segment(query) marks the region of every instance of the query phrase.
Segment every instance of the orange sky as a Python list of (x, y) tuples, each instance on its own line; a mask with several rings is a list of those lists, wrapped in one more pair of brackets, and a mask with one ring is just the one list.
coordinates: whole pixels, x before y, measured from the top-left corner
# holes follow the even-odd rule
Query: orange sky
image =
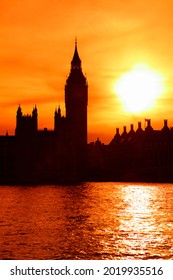
[[(8, 129), (9, 134), (14, 134), (17, 107), (20, 102), (24, 114), (31, 113), (33, 106), (37, 104), (39, 116), (39, 128), (53, 129), (54, 109), (60, 104), (64, 114), (64, 91), (65, 81), (70, 69), (70, 63), (73, 55), (75, 35), (78, 37), (78, 49), (82, 64), (83, 71), (87, 76), (89, 87), (88, 121), (89, 141), (93, 141), (98, 137), (107, 144), (113, 138), (116, 128), (125, 125), (129, 128), (130, 123), (134, 123), (136, 129), (138, 120), (144, 122), (144, 118), (151, 118), (153, 127), (160, 129), (163, 125), (163, 119), (169, 119), (168, 125), (173, 126), (173, 6), (172, 0), (122, 0), (91, 0), (75, 1), (67, 0), (63, 1), (51, 0), (0, 0), (0, 108), (1, 112), (0, 125), (0, 132), (3, 136)], [(113, 86), (123, 73), (130, 71), (137, 63), (145, 63), (152, 69), (158, 71), (165, 79), (166, 92), (158, 99), (153, 110), (136, 115), (124, 112), (117, 96), (113, 90)]]

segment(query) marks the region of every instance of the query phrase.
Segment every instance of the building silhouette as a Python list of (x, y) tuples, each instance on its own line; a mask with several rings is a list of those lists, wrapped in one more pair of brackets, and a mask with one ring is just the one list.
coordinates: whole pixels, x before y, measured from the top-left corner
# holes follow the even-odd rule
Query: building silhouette
[(51, 131), (46, 129), (42, 130), (38, 130), (38, 111), (36, 106), (34, 107), (31, 115), (24, 115), (21, 106), (18, 107), (16, 117), (16, 127), (14, 136), (0, 136), (0, 183), (42, 183), (71, 182), (78, 180), (84, 180), (86, 175), (87, 151), (87, 114), (88, 92), (88, 86), (87, 81), (82, 71), (81, 62), (77, 48), (77, 41), (75, 41), (75, 48), (73, 57), (71, 63), (71, 69), (65, 85), (65, 100), (66, 116), (62, 116), (60, 107), (54, 111), (54, 130)]
[(138, 122), (138, 129), (134, 130), (133, 124), (130, 125), (130, 129), (128, 132), (125, 125), (123, 128), (123, 132), (119, 134), (119, 128), (117, 128), (114, 137), (108, 145), (105, 145), (98, 140), (94, 143), (90, 143), (90, 154), (93, 155), (89, 157), (90, 163), (90, 173), (95, 180), (98, 180), (101, 174), (102, 180), (115, 181), (133, 181), (168, 182), (173, 182), (173, 128), (168, 127), (168, 121), (164, 119), (164, 124), (162, 130), (154, 130), (151, 124), (151, 119), (145, 119), (146, 126), (143, 130), (140, 122)]
[(30, 115), (23, 114), (21, 106), (19, 104), (16, 115), (16, 127), (14, 136), (5, 135), (0, 137), (0, 184), (38, 184), (75, 183), (81, 181), (146, 181), (173, 182), (173, 129), (168, 126), (167, 120), (164, 120), (164, 124), (162, 130), (154, 130), (150, 119), (146, 119), (146, 127), (142, 128), (141, 122), (138, 122), (138, 127), (135, 132), (133, 124), (131, 124), (129, 132), (125, 125), (121, 134), (118, 127), (114, 136), (108, 145), (103, 144), (98, 138), (94, 143), (87, 144), (87, 116), (88, 94), (88, 84), (86, 78), (83, 74), (77, 47), (77, 40), (75, 44), (74, 54), (72, 59), (70, 72), (65, 84), (65, 103), (66, 113), (64, 117), (61, 113), (61, 108), (56, 109), (54, 113), (54, 130), (45, 129), (41, 130), (38, 129), (38, 109), (35, 105)]

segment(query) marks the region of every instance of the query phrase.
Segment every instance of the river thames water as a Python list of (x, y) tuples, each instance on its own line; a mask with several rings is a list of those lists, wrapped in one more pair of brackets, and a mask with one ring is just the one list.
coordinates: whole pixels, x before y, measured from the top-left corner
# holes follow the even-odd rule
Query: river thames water
[(104, 260), (118, 259), (116, 260), (139, 259), (173, 259), (173, 184), (118, 183), (83, 183), (85, 184), (74, 186), (0, 186), (0, 259), (24, 259), (28, 260), (33, 259), (51, 260), (58, 259), (73, 259), (90, 260), (95, 259)]

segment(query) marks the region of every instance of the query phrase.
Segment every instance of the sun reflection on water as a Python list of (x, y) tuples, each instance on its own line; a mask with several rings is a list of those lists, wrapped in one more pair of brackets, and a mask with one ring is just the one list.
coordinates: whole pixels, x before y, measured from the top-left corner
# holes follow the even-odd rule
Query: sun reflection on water
[(116, 259), (173, 259), (173, 185), (163, 184), (111, 183), (88, 183), (77, 186), (60, 186), (10, 187), (6, 186), (0, 187), (0, 210), (1, 214), (0, 225), (0, 243), (1, 247), (0, 258), (5, 259)]
[[(158, 201), (159, 191), (158, 187), (143, 186), (137, 185), (130, 185), (122, 189), (124, 200), (126, 206), (125, 209), (120, 211), (120, 224), (119, 229), (123, 236), (122, 241), (122, 252), (127, 253), (131, 256), (138, 251), (139, 256), (141, 255), (142, 258), (148, 258), (149, 252), (152, 253), (154, 259), (161, 256), (156, 254), (163, 246), (164, 250), (167, 246), (168, 240), (167, 232), (164, 233), (163, 224), (163, 220), (165, 216), (163, 212), (159, 210), (159, 205), (155, 202)], [(164, 252), (163, 255), (164, 258)]]

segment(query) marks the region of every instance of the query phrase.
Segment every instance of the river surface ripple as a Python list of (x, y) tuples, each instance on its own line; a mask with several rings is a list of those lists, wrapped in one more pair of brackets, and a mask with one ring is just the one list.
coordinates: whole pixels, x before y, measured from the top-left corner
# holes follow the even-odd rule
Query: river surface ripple
[(49, 259), (109, 259), (107, 260), (115, 259), (119, 260), (132, 259), (173, 259), (173, 184), (118, 183), (85, 183), (81, 185), (71, 186), (0, 186), (0, 259), (40, 259), (44, 260)]

